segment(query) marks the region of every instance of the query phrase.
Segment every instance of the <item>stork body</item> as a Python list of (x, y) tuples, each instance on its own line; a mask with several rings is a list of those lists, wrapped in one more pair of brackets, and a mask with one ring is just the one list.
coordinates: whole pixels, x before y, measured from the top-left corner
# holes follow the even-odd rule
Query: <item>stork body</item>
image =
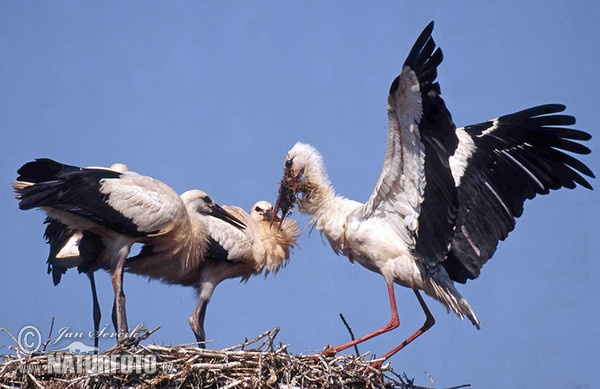
[[(186, 267), (193, 268), (204, 259), (202, 255), (208, 248), (208, 240), (202, 225), (189, 218), (186, 205), (173, 189), (158, 180), (129, 171), (122, 172), (99, 168), (82, 168), (63, 164), (47, 159), (39, 159), (22, 166), (18, 171), (20, 175), (13, 184), (21, 209), (42, 208), (51, 219), (58, 220), (72, 231), (81, 231), (84, 237), (89, 236), (95, 259), (94, 267), (109, 269), (112, 273), (112, 281), (115, 298), (113, 317), (120, 342), (128, 332), (125, 308), (125, 297), (122, 284), (125, 261), (133, 244), (137, 242), (152, 244), (184, 251), (188, 254), (184, 263)], [(243, 228), (240, 222), (229, 215), (223, 214), (224, 218)], [(83, 246), (79, 243), (80, 253)]]
[(435, 81), (442, 54), (433, 41), (431, 22), (418, 38), (403, 66), (401, 73), (392, 83), (388, 98), (388, 139), (384, 164), (376, 187), (366, 203), (353, 201), (336, 194), (327, 176), (322, 157), (314, 147), (299, 142), (288, 152), (277, 207), (285, 214), (296, 202), (301, 212), (312, 215), (311, 221), (328, 240), (334, 251), (383, 276), (388, 287), (392, 317), (389, 323), (380, 329), (341, 346), (329, 348), (325, 353), (330, 355), (397, 327), (399, 323), (393, 285), (397, 284), (413, 289), (426, 317), (423, 326), (374, 365), (381, 368), (380, 364), (436, 323), (419, 292), (425, 292), (462, 318), (466, 317), (479, 329), (481, 325), (471, 307), (454, 286), (454, 280), (463, 283), (478, 276), (481, 268), (493, 254), (499, 241), (505, 239), (522, 213), (524, 200), (562, 187), (573, 188), (578, 184), (590, 189), (590, 185), (579, 173), (594, 177), (589, 167), (561, 150), (582, 154), (590, 153), (589, 149), (577, 142), (590, 139), (589, 133), (562, 127), (574, 124), (574, 117), (560, 114), (566, 107), (557, 104), (543, 105), (463, 128), (456, 128), (441, 96), (439, 84)]
[[(102, 255), (103, 245), (100, 238), (88, 232), (71, 229), (59, 220), (47, 217), (45, 222), (47, 225), (44, 236), (50, 247), (49, 254), (47, 261), (48, 267), (48, 274), (52, 274), (54, 285), (59, 285), (62, 276), (68, 269), (77, 267), (80, 273), (85, 273), (89, 279), (92, 293), (94, 330), (94, 347), (98, 348), (98, 337), (101, 315), (101, 311), (98, 299), (94, 273), (101, 268), (105, 270), (110, 270), (110, 263), (101, 263), (102, 258), (107, 260), (107, 256)], [(115, 163), (108, 169), (117, 172), (124, 172), (130, 170), (125, 164)], [(113, 311), (113, 320), (116, 331), (117, 329), (116, 318)]]
[(186, 266), (187, 258), (183, 253), (166, 250), (159, 245), (149, 243), (143, 246), (140, 254), (127, 260), (127, 271), (163, 281), (164, 283), (195, 287), (199, 300), (189, 320), (190, 325), (200, 347), (205, 347), (206, 338), (204, 324), (207, 306), (216, 286), (225, 279), (238, 278), (247, 281), (250, 276), (262, 273), (277, 272), (289, 259), (290, 249), (295, 243), (299, 234), (297, 223), (292, 220), (285, 220), (281, 229), (270, 227), (272, 216), (272, 205), (264, 201), (256, 202), (250, 214), (237, 207), (224, 206), (225, 211), (234, 216), (247, 227), (243, 230), (214, 216), (212, 212), (214, 201), (205, 193), (199, 190), (192, 190), (183, 194), (182, 199), (187, 204), (191, 219), (195, 224), (202, 225), (207, 235), (207, 248), (203, 255), (203, 261), (195, 262), (195, 266)]

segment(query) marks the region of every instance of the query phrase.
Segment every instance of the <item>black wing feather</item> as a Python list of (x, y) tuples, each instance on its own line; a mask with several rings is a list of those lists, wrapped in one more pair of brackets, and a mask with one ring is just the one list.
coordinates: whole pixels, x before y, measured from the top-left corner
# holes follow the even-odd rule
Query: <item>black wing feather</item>
[(458, 198), (460, 205), (456, 220), (456, 226), (448, 258), (443, 264), (453, 280), (463, 283), (479, 276), (481, 267), (490, 259), (496, 249), (498, 242), (505, 239), (515, 226), (515, 218), (521, 216), (525, 200), (561, 187), (574, 188), (578, 185), (591, 189), (591, 185), (581, 174), (594, 178), (592, 171), (580, 161), (561, 150), (579, 154), (588, 154), (590, 150), (576, 141), (586, 141), (592, 137), (583, 131), (555, 126), (571, 125), (575, 123), (575, 117), (556, 113), (564, 111), (566, 106), (558, 104), (549, 104), (531, 108), (501, 117), (493, 121), (468, 126), (463, 129), (474, 142), (475, 150), (467, 161), (467, 166), (458, 186)]
[(47, 273), (52, 275), (53, 283), (55, 286), (60, 283), (62, 275), (65, 274), (68, 269), (65, 267), (60, 265), (56, 260), (57, 255), (71, 236), (71, 230), (64, 224), (58, 220), (47, 217), (43, 223), (47, 224), (44, 234), (44, 238), (50, 247), (49, 255), (47, 261)]
[(216, 262), (230, 262), (228, 258), (229, 254), (227, 250), (215, 239), (213, 237), (209, 237), (208, 242), (208, 247), (204, 257), (206, 260)]
[(100, 192), (101, 180), (106, 179), (117, 179), (121, 176), (120, 172), (104, 169), (84, 168), (67, 165), (48, 159), (38, 159), (22, 166), (18, 171), (19, 175), (17, 180), (36, 184), (23, 188), (20, 192), (19, 209), (26, 210), (39, 207), (47, 207), (72, 213), (90, 220), (114, 231), (132, 236), (144, 236), (152, 232), (138, 231), (138, 227), (132, 220), (110, 206), (107, 202), (107, 195)]
[[(431, 273), (446, 259), (452, 237), (454, 222), (458, 205), (456, 190), (449, 163), (449, 158), (456, 150), (458, 141), (451, 115), (442, 99), (439, 83), (435, 82), (437, 75), (437, 68), (443, 60), (443, 54), (440, 48), (436, 49), (436, 45), (431, 35), (433, 28), (433, 21), (423, 31), (412, 48), (403, 66), (410, 68), (417, 75), (422, 101), (422, 110), (423, 114), (419, 126), (421, 140), (425, 148), (425, 162), (424, 166), (426, 181), (424, 193), (424, 199), (419, 216), (419, 228), (415, 249), (426, 261)], [(390, 94), (394, 93), (399, 83), (394, 81)]]
[(79, 273), (94, 273), (98, 268), (102, 268), (109, 271), (110, 267), (106, 263), (102, 266), (102, 262), (99, 260), (106, 248), (101, 236), (88, 231), (83, 231), (83, 236), (80, 242), (79, 247), (80, 254), (82, 261), (78, 268)]

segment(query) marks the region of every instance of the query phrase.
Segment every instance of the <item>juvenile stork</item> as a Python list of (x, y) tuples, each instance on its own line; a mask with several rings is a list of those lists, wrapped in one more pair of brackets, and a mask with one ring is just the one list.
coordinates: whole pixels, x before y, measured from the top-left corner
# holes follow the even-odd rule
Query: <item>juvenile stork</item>
[[(86, 274), (90, 282), (93, 304), (94, 334), (98, 334), (101, 317), (101, 310), (98, 300), (94, 273), (99, 269), (110, 270), (110, 263), (101, 263), (98, 259), (102, 256), (97, 252), (102, 244), (99, 238), (88, 232), (73, 230), (68, 227), (59, 220), (47, 217), (45, 221), (47, 226), (43, 235), (50, 247), (47, 263), (48, 267), (47, 272), (52, 275), (53, 282), (55, 286), (59, 284), (63, 275), (68, 269), (77, 267), (79, 272)], [(129, 170), (128, 166), (120, 163), (115, 163), (108, 169), (113, 171), (122, 172)], [(98, 348), (98, 337), (94, 335), (94, 347)], [(115, 329), (118, 327), (114, 322)], [(116, 319), (113, 314), (113, 321)]]
[[(13, 186), (17, 194), (20, 209), (42, 208), (50, 219), (58, 220), (69, 229), (66, 233), (77, 235), (79, 230), (83, 237), (88, 237), (94, 263), (87, 265), (111, 270), (115, 300), (113, 315), (119, 343), (127, 336), (128, 331), (125, 308), (125, 297), (122, 284), (125, 261), (133, 244), (137, 242), (145, 243), (160, 247), (168, 253), (185, 257), (184, 268), (193, 268), (202, 261), (209, 244), (207, 235), (202, 224), (196, 223), (196, 219), (190, 218), (184, 201), (167, 185), (153, 178), (128, 171), (123, 172), (100, 168), (83, 168), (62, 164), (49, 159), (39, 159), (22, 166), (18, 171), (19, 175)], [(214, 216), (233, 224), (235, 228), (244, 229), (243, 223), (219, 207), (211, 210)], [(77, 246), (81, 254), (83, 250), (83, 241)]]
[(259, 201), (253, 206), (250, 215), (239, 207), (222, 206), (227, 213), (234, 216), (247, 227), (243, 230), (219, 218), (211, 211), (216, 206), (213, 200), (205, 192), (198, 190), (190, 190), (181, 196), (195, 225), (201, 225), (208, 237), (208, 246), (202, 261), (194, 261), (192, 265), (188, 264), (190, 258), (184, 254), (148, 243), (144, 245), (138, 255), (127, 260), (127, 271), (172, 284), (195, 287), (199, 300), (189, 320), (190, 326), (195, 335), (199, 347), (204, 348), (206, 339), (204, 325), (207, 306), (215, 288), (222, 280), (233, 278), (240, 278), (246, 282), (250, 276), (260, 274), (264, 271), (265, 276), (270, 272), (277, 272), (289, 259), (290, 250), (296, 242), (299, 235), (297, 222), (288, 219), (282, 221), (281, 228), (271, 227), (271, 220), (279, 218), (273, 214), (272, 205), (265, 201)]
[(425, 292), (462, 318), (466, 316), (478, 329), (482, 326), (468, 303), (455, 288), (453, 281), (464, 283), (478, 277), (481, 268), (493, 254), (500, 240), (504, 240), (515, 225), (515, 218), (521, 216), (525, 200), (561, 187), (574, 188), (578, 184), (591, 190), (591, 186), (580, 174), (595, 177), (590, 169), (581, 162), (560, 150), (586, 155), (590, 150), (577, 142), (591, 139), (588, 133), (564, 127), (575, 123), (574, 117), (560, 114), (566, 107), (557, 104), (538, 106), (489, 121), (456, 129), (444, 102), (437, 81), (437, 67), (442, 61), (442, 50), (436, 48), (432, 35), (433, 21), (425, 29), (415, 43), (399, 75), (391, 85), (388, 98), (388, 141), (382, 171), (374, 190), (366, 203), (353, 201), (336, 194), (328, 178), (321, 155), (310, 145), (298, 142), (287, 154), (276, 210), (283, 209), (283, 217), (296, 202), (301, 213), (312, 215), (311, 222), (328, 240), (334, 251), (383, 276), (386, 281), (392, 315), (390, 322), (378, 330), (340, 346), (327, 348), (324, 355), (330, 355), (400, 326), (393, 284), (398, 284), (413, 290), (426, 316), (423, 326), (373, 364), (377, 367), (432, 326), (435, 321), (420, 293)]

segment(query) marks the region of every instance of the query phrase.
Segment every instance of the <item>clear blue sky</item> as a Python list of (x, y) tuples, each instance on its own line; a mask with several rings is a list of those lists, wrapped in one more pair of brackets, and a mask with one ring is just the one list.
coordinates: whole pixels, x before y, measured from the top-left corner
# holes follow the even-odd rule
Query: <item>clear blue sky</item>
[[(599, 174), (600, 156), (598, 121), (600, 94), (600, 4), (596, 2), (472, 2), (456, 7), (445, 1), (410, 2), (146, 2), (3, 2), (0, 6), (0, 120), (3, 136), (0, 145), (0, 242), (3, 248), (0, 288), (0, 326), (17, 333), (23, 325), (34, 324), (47, 332), (52, 317), (56, 318), (55, 329), (69, 326), (75, 333), (92, 330), (90, 293), (87, 278), (71, 270), (55, 288), (45, 266), (48, 249), (42, 238), (44, 214), (39, 211), (19, 212), (10, 185), (20, 165), (39, 156), (83, 166), (127, 163), (133, 170), (162, 180), (179, 192), (200, 187), (221, 203), (250, 207), (257, 199), (275, 200), (286, 152), (298, 139), (312, 144), (322, 152), (334, 187), (347, 197), (365, 202), (377, 180), (385, 149), (387, 121), (385, 107), (388, 89), (416, 37), (428, 22), (435, 19), (434, 37), (446, 55), (438, 73), (443, 95), (457, 125), (474, 123), (542, 103), (560, 102), (594, 138), (587, 144), (596, 152), (581, 159)], [(600, 380), (598, 366), (600, 343), (599, 235), (600, 205), (597, 193), (581, 189), (560, 191), (528, 202), (516, 228), (476, 280), (459, 287), (484, 325), (481, 331), (447, 313), (438, 302), (427, 300), (438, 322), (427, 334), (391, 359), (394, 368), (427, 387), (431, 375), (437, 388), (469, 383), (478, 388), (531, 387), (558, 388), (595, 387)], [(274, 277), (252, 279), (246, 284), (226, 280), (217, 289), (208, 311), (206, 330), (214, 348), (229, 346), (278, 325), (283, 329), (278, 337), (296, 353), (309, 353), (349, 339), (338, 315), (342, 311), (357, 335), (378, 328), (390, 319), (384, 279), (334, 254), (317, 233), (304, 233), (288, 267)], [(193, 341), (187, 320), (196, 302), (193, 289), (167, 286), (130, 275), (125, 278), (129, 324), (163, 328), (150, 339), (158, 343), (174, 345)], [(424, 317), (412, 292), (396, 287), (402, 327), (360, 346), (361, 352), (384, 353), (420, 326)], [(110, 323), (112, 291), (107, 273), (97, 274), (104, 324)], [(0, 332), (0, 353), (6, 352), (11, 339)], [(104, 341), (101, 348), (111, 347), (114, 341)], [(308, 218), (298, 217), (303, 227)]]

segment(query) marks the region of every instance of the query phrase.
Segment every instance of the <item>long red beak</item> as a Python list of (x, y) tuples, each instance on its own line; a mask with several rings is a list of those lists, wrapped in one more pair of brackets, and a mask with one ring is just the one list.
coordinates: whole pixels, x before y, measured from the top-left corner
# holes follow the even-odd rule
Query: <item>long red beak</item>
[(278, 215), (280, 203), (281, 194), (279, 192), (274, 209), (271, 215), (270, 226), (271, 228), (273, 225), (274, 221), (280, 222), (278, 227), (281, 228), (282, 223), (284, 218), (285, 218), (285, 215), (282, 215), (282, 217), (279, 217)]

